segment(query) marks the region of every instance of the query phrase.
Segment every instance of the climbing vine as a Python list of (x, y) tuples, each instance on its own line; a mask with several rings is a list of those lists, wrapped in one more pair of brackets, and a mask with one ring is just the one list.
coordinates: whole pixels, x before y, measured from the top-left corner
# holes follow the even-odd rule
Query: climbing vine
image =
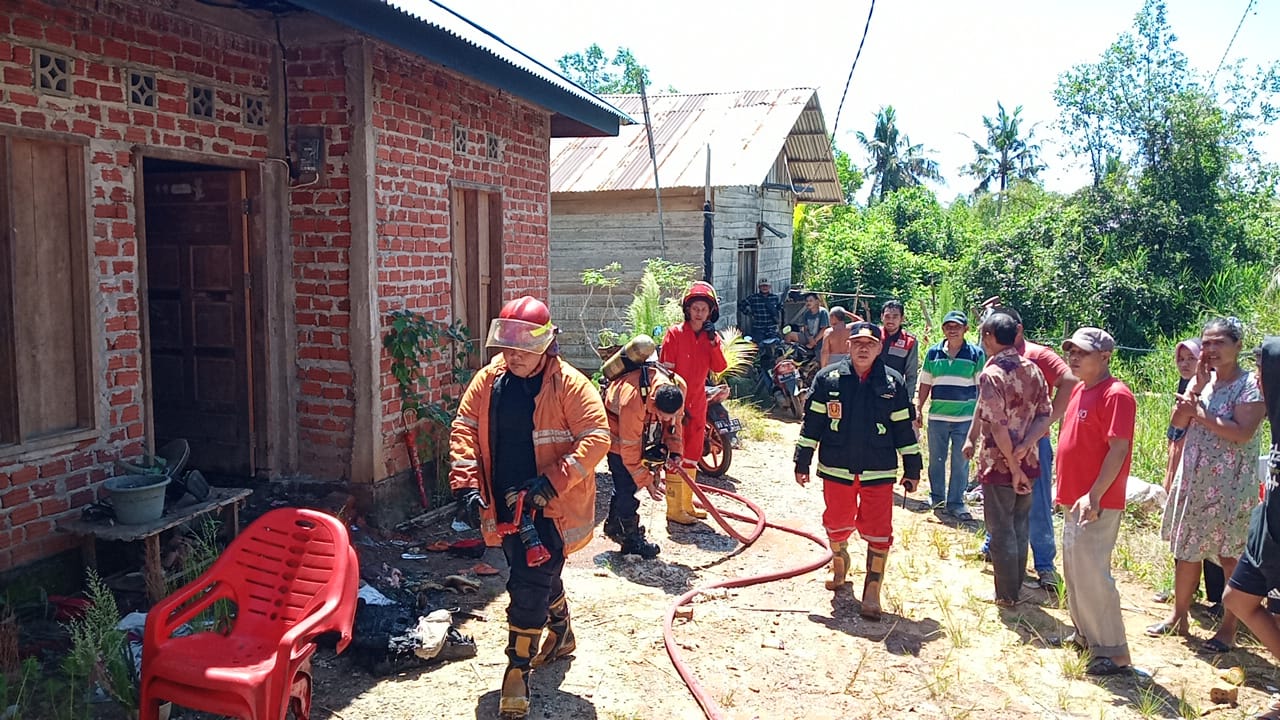
[[(435, 471), (432, 491), (433, 503), (448, 495), (445, 483), (449, 429), (456, 414), (462, 393), (474, 374), (472, 360), (474, 341), (468, 328), (460, 321), (444, 324), (431, 320), (419, 313), (406, 310), (390, 312), (391, 324), (383, 343), (391, 358), (391, 369), (398, 385), (407, 432), (413, 434), (411, 447), (416, 448), (418, 462), (431, 464)], [(441, 360), (448, 363), (447, 381), (432, 385), (424, 371)]]

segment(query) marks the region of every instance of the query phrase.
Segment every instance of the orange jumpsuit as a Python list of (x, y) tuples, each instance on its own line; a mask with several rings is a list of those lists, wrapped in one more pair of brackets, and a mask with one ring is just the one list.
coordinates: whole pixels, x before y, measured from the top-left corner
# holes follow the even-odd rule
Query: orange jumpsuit
[(728, 367), (718, 336), (713, 340), (710, 334), (703, 332), (693, 332), (683, 321), (670, 328), (663, 339), (659, 356), (660, 362), (684, 380), (688, 389), (685, 407), (685, 418), (683, 432), (683, 466), (692, 469), (689, 476), (693, 477), (704, 448), (707, 405), (705, 386), (710, 372), (722, 372)]

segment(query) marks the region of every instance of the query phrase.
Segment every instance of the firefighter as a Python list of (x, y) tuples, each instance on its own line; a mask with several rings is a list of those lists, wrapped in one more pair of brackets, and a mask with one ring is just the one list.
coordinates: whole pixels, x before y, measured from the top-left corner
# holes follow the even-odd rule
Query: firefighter
[(815, 379), (795, 452), (795, 480), (802, 486), (808, 484), (813, 453), (818, 450), (817, 475), (822, 479), (825, 507), (823, 522), (833, 555), (831, 580), (826, 582), (827, 589), (837, 590), (844, 584), (850, 563), (847, 541), (855, 529), (867, 543), (866, 574), (859, 615), (878, 622), (881, 615), (879, 596), (885, 564), (892, 541), (893, 486), (897, 475), (899, 453), (902, 458), (904, 492), (914, 492), (922, 469), (922, 458), (912, 423), (913, 409), (902, 374), (886, 365), (880, 355), (882, 344), (880, 328), (867, 321), (849, 325), (848, 358), (824, 369)]
[[(472, 379), (462, 397), (450, 436), (450, 484), (461, 507), (479, 515), (481, 532), (488, 546), (501, 546), (511, 571), (507, 584), (509, 635), (499, 708), (501, 720), (525, 718), (529, 710), (529, 669), (571, 654), (576, 647), (561, 575), (566, 555), (584, 547), (591, 539), (596, 491), (594, 469), (609, 447), (608, 421), (599, 394), (591, 382), (559, 357), (548, 306), (530, 295), (508, 301), (490, 327), (485, 347), (502, 351)], [(503, 535), (499, 529), (519, 522), (514, 507), (533, 507), (532, 530), (550, 557), (527, 554), (525, 532)]]
[[(707, 410), (706, 385), (710, 372), (724, 372), (727, 364), (715, 325), (719, 318), (719, 306), (715, 289), (709, 282), (693, 282), (682, 298), (684, 321), (668, 329), (662, 343), (659, 357), (662, 364), (684, 380), (687, 390), (682, 438), (684, 451), (683, 466), (688, 478), (696, 478), (698, 462), (703, 454)], [(670, 474), (666, 480), (667, 520), (687, 525), (706, 517), (706, 513), (693, 505), (693, 493), (678, 474)]]
[[(663, 468), (674, 472), (678, 469), (683, 449), (680, 423), (684, 413), (685, 398), (684, 381), (661, 366), (650, 362), (643, 362), (633, 369), (624, 366), (622, 375), (610, 378), (605, 394), (605, 405), (610, 425), (611, 445), (608, 462), (614, 485), (608, 516), (604, 524), (605, 535), (620, 544), (622, 553), (652, 558), (660, 554), (659, 546), (645, 539), (645, 529), (639, 523), (637, 488), (644, 488), (655, 502), (664, 498)], [(640, 345), (652, 349), (653, 339), (641, 334), (627, 345)], [(617, 357), (626, 357), (628, 348), (623, 348)]]

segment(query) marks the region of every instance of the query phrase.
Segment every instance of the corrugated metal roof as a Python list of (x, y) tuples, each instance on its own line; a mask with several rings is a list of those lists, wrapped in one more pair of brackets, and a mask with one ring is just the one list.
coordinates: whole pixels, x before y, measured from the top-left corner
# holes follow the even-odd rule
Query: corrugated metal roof
[(589, 92), (475, 23), (435, 0), (289, 0), (294, 4), (325, 16), (543, 106), (553, 111), (553, 135), (569, 137), (575, 134), (616, 134), (619, 123), (634, 123), (626, 113), (600, 97)]
[[(783, 149), (798, 201), (816, 203), (844, 203), (816, 90), (807, 87), (790, 89), (689, 95), (679, 94), (652, 95), (648, 98), (661, 183), (664, 188), (703, 187), (706, 176), (706, 145), (711, 144), (711, 185), (716, 186), (757, 186), (764, 182)], [(638, 124), (621, 128), (618, 137), (557, 139), (551, 142), (552, 192), (584, 192), (653, 189), (654, 181), (644, 125)], [(644, 118), (640, 95), (607, 95), (603, 97), (634, 118)]]

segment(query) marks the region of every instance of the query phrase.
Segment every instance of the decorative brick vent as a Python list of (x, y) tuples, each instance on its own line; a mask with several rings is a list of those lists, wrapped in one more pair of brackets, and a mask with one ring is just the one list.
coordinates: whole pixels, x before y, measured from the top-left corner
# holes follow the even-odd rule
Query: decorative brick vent
[(487, 134), (486, 139), (486, 155), (489, 160), (499, 161), (502, 159), (502, 145), (501, 138), (493, 134)]
[(210, 119), (214, 118), (214, 90), (210, 87), (190, 84), (189, 112), (192, 117), (196, 117)]
[(34, 54), (34, 88), (43, 93), (59, 95), (70, 95), (72, 61), (68, 57), (41, 50), (37, 50)]
[(138, 107), (155, 108), (157, 104), (156, 89), (156, 82), (154, 74), (134, 70), (130, 70), (128, 74), (129, 90), (128, 96), (130, 105)]
[(243, 121), (245, 126), (250, 127), (265, 127), (267, 123), (266, 108), (265, 98), (258, 96), (244, 95), (244, 102)]
[(468, 147), (468, 136), (467, 129), (458, 123), (453, 126), (453, 151), (458, 154), (463, 154), (467, 153)]

